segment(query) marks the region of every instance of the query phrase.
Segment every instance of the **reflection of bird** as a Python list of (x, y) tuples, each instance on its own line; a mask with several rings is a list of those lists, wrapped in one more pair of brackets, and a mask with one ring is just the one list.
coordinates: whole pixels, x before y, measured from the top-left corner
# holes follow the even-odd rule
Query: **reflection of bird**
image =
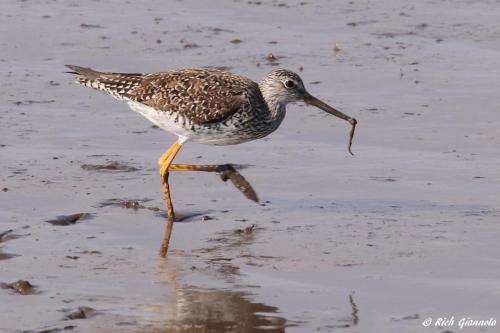
[(329, 106), (307, 92), (300, 77), (291, 71), (281, 69), (272, 71), (258, 84), (247, 78), (227, 72), (213, 69), (192, 69), (171, 71), (148, 74), (133, 74), (98, 72), (88, 68), (68, 65), (79, 84), (107, 92), (115, 98), (126, 101), (131, 108), (144, 116), (159, 127), (178, 136), (178, 140), (159, 158), (160, 174), (167, 208), (168, 222), (166, 231), (159, 254), (164, 257), (167, 251), (174, 218), (174, 213), (171, 201), (168, 180), (169, 171), (202, 171), (219, 173), (224, 181), (228, 179), (249, 199), (258, 201), (256, 194), (248, 182), (230, 165), (195, 165), (171, 164), (183, 144), (188, 141), (214, 145), (232, 145), (264, 137), (276, 130), (284, 119), (286, 105), (291, 102), (304, 101), (349, 122), (352, 126), (348, 148), (350, 153), (356, 120)]
[(284, 333), (288, 324), (294, 324), (287, 322), (286, 318), (277, 315), (279, 308), (269, 305), (252, 301), (249, 295), (238, 291), (210, 289), (206, 290), (189, 287), (180, 287), (175, 290), (175, 294), (168, 298), (168, 311), (173, 312), (173, 318), (161, 323), (161, 329), (157, 331), (153, 326), (147, 332), (188, 332), (192, 333), (239, 332), (243, 333), (258, 332)]

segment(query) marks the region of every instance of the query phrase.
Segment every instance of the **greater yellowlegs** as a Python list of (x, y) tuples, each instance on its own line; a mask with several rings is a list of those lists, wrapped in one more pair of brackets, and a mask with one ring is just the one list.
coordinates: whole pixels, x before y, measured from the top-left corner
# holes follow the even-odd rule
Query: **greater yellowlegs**
[(348, 146), (348, 150), (352, 155), (351, 146), (357, 121), (323, 102), (308, 93), (301, 79), (296, 73), (283, 69), (273, 70), (258, 83), (239, 75), (215, 69), (193, 69), (177, 70), (145, 74), (99, 72), (85, 67), (67, 65), (76, 76), (77, 83), (106, 92), (117, 99), (126, 101), (131, 109), (141, 114), (157, 126), (178, 136), (178, 140), (160, 157), (159, 161), (161, 181), (165, 198), (167, 214), (167, 226), (159, 253), (162, 258), (166, 255), (175, 217), (168, 182), (169, 171), (202, 171), (219, 173), (224, 181), (230, 179), (246, 197), (254, 201), (258, 201), (256, 193), (249, 184), (232, 165), (195, 165), (171, 164), (183, 144), (190, 141), (209, 145), (233, 145), (265, 137), (277, 129), (285, 117), (286, 105), (291, 102), (301, 101), (319, 108), (352, 124)]

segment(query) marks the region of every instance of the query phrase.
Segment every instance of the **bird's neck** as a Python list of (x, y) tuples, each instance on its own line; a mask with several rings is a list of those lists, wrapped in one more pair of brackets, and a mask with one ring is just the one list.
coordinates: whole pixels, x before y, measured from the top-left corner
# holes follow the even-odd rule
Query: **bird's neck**
[(281, 123), (281, 122), (284, 118), (286, 113), (286, 104), (282, 103), (274, 102), (267, 102), (266, 100), (269, 111), (270, 119), (272, 122), (276, 122)]
[(268, 120), (279, 124), (284, 118), (286, 111), (286, 103), (278, 98), (275, 94), (273, 94), (266, 89), (261, 89), (262, 94), (267, 106), (269, 112), (268, 114), (269, 118)]

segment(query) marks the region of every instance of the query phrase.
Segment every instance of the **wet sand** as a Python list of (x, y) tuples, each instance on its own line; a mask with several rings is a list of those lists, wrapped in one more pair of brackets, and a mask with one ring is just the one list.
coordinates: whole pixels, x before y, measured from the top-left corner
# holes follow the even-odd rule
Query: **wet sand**
[[(498, 225), (500, 214), (498, 201), (500, 154), (498, 80), (500, 73), (500, 7), (493, 1), (378, 1), (303, 1), (213, 1), (205, 8), (194, 0), (129, 2), (13, 1), (0, 4), (0, 97), (0, 282), (28, 281), (35, 288), (25, 295), (9, 287), (0, 290), (0, 332), (285, 332), (477, 332), (479, 328), (421, 327), (425, 317), (496, 318), (500, 309)], [(173, 203), (183, 220), (175, 224), (169, 259), (156, 257), (165, 224), (161, 189), (155, 161), (175, 139), (108, 96), (74, 84), (64, 68), (66, 62), (108, 71), (141, 72), (204, 66), (223, 67), (258, 80), (278, 65), (299, 72), (310, 91), (360, 121), (351, 157), (346, 151), (349, 125), (318, 110), (300, 105), (291, 105), (281, 129), (265, 139), (237, 146), (217, 147), (187, 144), (175, 161), (183, 163), (232, 163), (252, 165), (241, 172), (257, 190), (262, 203), (254, 204), (213, 174), (172, 174)], [(62, 223), (47, 223), (63, 215)], [(496, 326), (483, 331), (499, 331)]]

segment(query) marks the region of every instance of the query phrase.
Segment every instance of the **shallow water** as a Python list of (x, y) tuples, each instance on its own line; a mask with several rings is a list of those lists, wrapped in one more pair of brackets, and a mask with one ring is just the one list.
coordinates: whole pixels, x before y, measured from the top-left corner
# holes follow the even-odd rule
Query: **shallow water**
[[(0, 283), (26, 280), (37, 287), (37, 294), (24, 296), (0, 289), (0, 332), (65, 329), (81, 332), (421, 332), (424, 318), (450, 317), (495, 318), (500, 307), (498, 227), (499, 147), (498, 80), (500, 70), (499, 5), (492, 1), (393, 2), (212, 1), (208, 7), (193, 1), (93, 2), (9, 1), (0, 4), (0, 69), (4, 79), (0, 83), (0, 234), (11, 229), (14, 236), (0, 243)], [(174, 139), (108, 96), (74, 84), (70, 75), (64, 73), (66, 62), (108, 71), (147, 72), (165, 69), (208, 66), (223, 67), (257, 80), (278, 65), (299, 72), (310, 92), (360, 121), (353, 146), (354, 158), (346, 152), (349, 125), (314, 108), (292, 105), (282, 126), (268, 138), (238, 146), (218, 147), (187, 144), (175, 160), (180, 163), (234, 163), (251, 166), (240, 171), (256, 190), (262, 203), (251, 203), (232, 186), (212, 174), (178, 173), (171, 176), (174, 204), (181, 221), (175, 224), (169, 259), (156, 257), (165, 224), (156, 160)], [(92, 217), (67, 226), (52, 225), (44, 221), (84, 212)], [(96, 311), (87, 319), (65, 320), (66, 316), (84, 305)], [(456, 326), (426, 328), (432, 332), (460, 331)]]

